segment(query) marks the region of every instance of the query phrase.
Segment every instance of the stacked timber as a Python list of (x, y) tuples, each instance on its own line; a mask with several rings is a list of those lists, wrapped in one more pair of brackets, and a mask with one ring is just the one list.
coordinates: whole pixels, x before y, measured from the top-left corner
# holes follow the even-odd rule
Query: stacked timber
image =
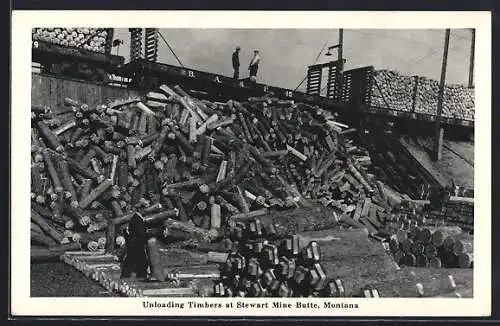
[[(165, 85), (141, 98), (132, 98), (91, 106), (66, 98), (64, 107), (54, 108), (32, 104), (32, 221), (37, 224), (40, 216), (54, 231), (41, 230), (58, 243), (76, 242), (88, 250), (98, 250), (104, 247), (111, 250), (126, 237), (127, 226), (133, 216), (139, 215), (147, 226), (149, 234), (166, 243), (181, 241), (200, 243), (220, 239), (231, 217), (246, 216), (299, 207), (309, 207), (311, 201), (317, 201), (334, 211), (326, 218), (319, 216), (316, 222), (307, 226), (319, 229), (330, 227), (340, 221), (350, 226), (379, 225), (367, 218), (372, 203), (386, 210), (390, 210), (386, 195), (380, 192), (380, 185), (368, 171), (371, 161), (367, 153), (349, 138), (356, 132), (336, 120), (334, 116), (318, 107), (270, 97), (249, 98), (247, 102), (212, 102), (191, 97), (178, 86), (171, 88)], [(47, 248), (55, 245), (47, 240), (41, 244)], [(38, 229), (34, 226), (33, 238)]]
[(107, 40), (108, 36), (108, 32), (106, 28), (68, 28), (56, 27), (54, 28), (33, 28), (32, 33), (33, 42), (39, 40), (62, 46), (69, 47), (80, 48), (100, 53), (105, 53)]
[(459, 197), (452, 196), (443, 202), (440, 209), (429, 212), (429, 216), (433, 218), (438, 219), (452, 225), (460, 226), (465, 230), (473, 231), (474, 223), (474, 202), (473, 198), (469, 198)]
[(421, 227), (410, 222), (405, 228), (401, 228), (391, 235), (389, 239), (389, 248), (396, 262), (401, 265), (408, 266), (440, 268), (472, 268), (473, 264), (473, 236), (463, 232), (461, 228), (457, 227)]
[(412, 101), (415, 84), (414, 78), (398, 74), (397, 72), (386, 70), (376, 70), (373, 76), (374, 80), (374, 84), (372, 92), (372, 105), (380, 107), (385, 107), (400, 111), (410, 112), (412, 109)]
[(475, 94), (473, 88), (469, 88), (463, 85), (455, 84), (457, 85), (448, 85), (445, 87), (443, 105), (443, 112), (448, 113), (451, 117), (465, 120), (474, 121)]
[[(217, 263), (222, 263), (227, 260), (227, 254), (219, 252), (200, 253), (188, 250), (159, 248), (154, 254), (151, 250), (151, 246), (148, 246), (148, 254), (158, 257), (150, 259), (151, 263), (149, 267), (158, 278), (158, 279), (123, 276), (123, 257), (120, 253), (116, 254), (110, 254), (103, 251), (90, 252), (80, 251), (65, 252), (61, 257), (64, 262), (72, 266), (102, 286), (109, 291), (121, 296), (134, 297), (184, 297), (207, 296), (207, 292), (201, 293), (209, 288), (208, 295), (212, 295), (211, 285), (220, 275)], [(161, 258), (162, 264), (157, 265), (152, 261), (156, 261)]]
[(348, 230), (332, 229), (321, 231), (300, 232), (285, 238), (276, 237), (269, 227), (258, 218), (238, 224), (243, 230), (235, 232), (243, 234), (238, 239), (238, 246), (230, 253), (226, 262), (221, 265), (220, 280), (214, 284), (214, 296), (243, 297), (347, 297), (358, 296), (379, 297), (376, 287), (365, 292), (369, 283), (386, 274), (398, 270), (396, 266), (380, 245), (375, 245), (368, 240), (366, 230)]
[[(439, 90), (439, 82), (425, 77), (413, 76), (406, 76), (395, 71), (385, 70), (376, 70), (374, 73), (374, 82), (372, 88), (372, 105), (399, 111), (422, 113), (436, 116)], [(445, 85), (442, 116), (448, 118), (454, 118), (471, 121), (474, 120), (474, 89), (461, 85)]]

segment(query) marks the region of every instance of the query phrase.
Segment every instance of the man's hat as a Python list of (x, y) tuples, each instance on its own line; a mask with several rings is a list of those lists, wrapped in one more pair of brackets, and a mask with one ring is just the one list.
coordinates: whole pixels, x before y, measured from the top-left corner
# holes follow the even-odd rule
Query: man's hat
[(237, 45), (236, 50), (240, 50), (241, 49), (239, 45), (238, 47)]

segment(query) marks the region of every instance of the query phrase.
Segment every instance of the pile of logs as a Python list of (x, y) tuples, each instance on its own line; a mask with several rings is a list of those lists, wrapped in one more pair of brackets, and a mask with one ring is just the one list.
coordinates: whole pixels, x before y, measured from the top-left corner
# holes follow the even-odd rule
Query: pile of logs
[(453, 197), (448, 200), (444, 201), (442, 206), (440, 210), (434, 210), (429, 212), (429, 216), (433, 218), (441, 220), (451, 225), (461, 226), (460, 227), (465, 230), (473, 231), (474, 227), (474, 201), (459, 201), (453, 200)]
[[(420, 113), (432, 114), (436, 114), (437, 110), (439, 87), (439, 83), (438, 81), (423, 77), (418, 77), (414, 83), (418, 83), (416, 95), (415, 100), (415, 112)], [(446, 117), (451, 117), (451, 114), (449, 108), (445, 110), (443, 105), (442, 115)], [(411, 101), (411, 99), (408, 100)]]
[(380, 293), (374, 288), (370, 288), (365, 275), (375, 276), (398, 269), (385, 254), (381, 246), (369, 242), (365, 230), (346, 230), (332, 229), (325, 231), (299, 232), (284, 238), (277, 235), (273, 228), (273, 224), (264, 224), (259, 218), (237, 223), (231, 228), (230, 237), (239, 243), (237, 248), (230, 253), (226, 262), (221, 265), (220, 280), (214, 284), (214, 295), (232, 297), (342, 297), (347, 296), (378, 297)]
[[(105, 253), (104, 250), (92, 252), (78, 251), (66, 252), (61, 258), (65, 262), (100, 284), (106, 289), (122, 296), (139, 296), (152, 297), (156, 296), (179, 297), (209, 296), (213, 295), (212, 282), (220, 277), (219, 269), (217, 263), (224, 263), (227, 259), (228, 253), (214, 252), (201, 253), (188, 250), (158, 248), (157, 239), (150, 238), (146, 243), (148, 258), (148, 267), (154, 277), (145, 278), (128, 275), (127, 267), (122, 260), (127, 259), (122, 250), (117, 251), (116, 254)], [(129, 246), (126, 251), (131, 251)]]
[[(161, 283), (170, 278), (190, 278), (204, 276), (222, 279), (214, 289), (215, 295), (284, 296), (377, 296), (377, 290), (360, 288), (363, 273), (372, 275), (395, 268), (390, 255), (369, 254), (399, 230), (393, 214), (405, 198), (370, 173), (372, 163), (369, 153), (353, 140), (356, 130), (336, 121), (335, 116), (317, 107), (270, 97), (250, 98), (245, 102), (214, 102), (193, 98), (180, 88), (163, 85), (144, 97), (121, 100), (91, 107), (67, 97), (64, 107), (54, 108), (32, 105), (31, 230), (32, 260), (58, 256), (67, 251), (85, 250), (110, 254), (121, 250), (126, 253), (118, 271), (123, 279), (132, 275)], [(172, 273), (161, 264), (170, 259), (162, 255), (161, 243), (171, 248), (201, 250), (215, 246), (219, 252), (231, 251), (229, 258), (223, 260), (221, 273), (203, 262), (205, 272), (190, 270)], [(97, 272), (94, 276), (112, 288), (118, 286)], [(467, 260), (457, 258), (459, 263), (442, 262), (446, 266), (467, 266)], [(349, 237), (341, 234), (339, 227), (353, 228)], [(335, 233), (345, 240), (340, 245), (331, 235)], [(105, 267), (115, 268), (119, 264), (113, 259)]]
[(406, 227), (400, 229), (390, 237), (389, 248), (396, 262), (401, 265), (410, 266), (439, 268), (443, 267), (450, 268), (471, 268), (473, 265), (473, 243), (472, 236), (464, 233), (460, 227), (441, 227), (437, 228), (425, 227), (419, 227), (410, 221)]
[(33, 41), (39, 40), (67, 47), (77, 47), (100, 53), (105, 53), (106, 41), (108, 34), (107, 29), (97, 28), (57, 28), (33, 28), (32, 33)]
[[(148, 93), (145, 99), (128, 99), (92, 107), (67, 98), (64, 107), (54, 109), (43, 106), (32, 105), (32, 222), (32, 234), (43, 235), (61, 244), (75, 241), (90, 251), (108, 246), (111, 250), (118, 240), (122, 241), (128, 220), (136, 213), (153, 225), (150, 232), (167, 243), (180, 240), (200, 242), (217, 239), (230, 216), (259, 214), (266, 211), (309, 206), (309, 199), (320, 201), (335, 210), (343, 221), (353, 224), (351, 217), (360, 215), (360, 206), (369, 197), (382, 208), (388, 205), (372, 176), (366, 172), (371, 160), (365, 151), (357, 147), (347, 137), (355, 131), (336, 121), (334, 116), (320, 108), (270, 97), (252, 98), (243, 103), (232, 101), (223, 103), (198, 100), (190, 96), (177, 86), (172, 89), (163, 84), (157, 91)], [(52, 241), (38, 237), (36, 243), (54, 247)], [(47, 223), (46, 229), (39, 230), (39, 219)]]
[(443, 108), (443, 112), (449, 112), (452, 117), (467, 120), (474, 120), (475, 94), (474, 89), (469, 88), (463, 85), (449, 85), (445, 88), (444, 95)]
[[(436, 114), (438, 100), (439, 86), (439, 82), (425, 77), (413, 76), (406, 76), (394, 71), (386, 70), (376, 70), (373, 76), (374, 80), (372, 92), (372, 105), (400, 111), (422, 113), (434, 115)], [(463, 85), (446, 85), (444, 91), (443, 107), (442, 116), (449, 118), (456, 118), (466, 120), (474, 120), (474, 89), (468, 87)]]
[(380, 107), (387, 107), (396, 110), (410, 112), (412, 109), (412, 101), (415, 83), (413, 78), (407, 76), (401, 75), (396, 72), (388, 70), (376, 70), (373, 76), (374, 82), (372, 93), (372, 105)]

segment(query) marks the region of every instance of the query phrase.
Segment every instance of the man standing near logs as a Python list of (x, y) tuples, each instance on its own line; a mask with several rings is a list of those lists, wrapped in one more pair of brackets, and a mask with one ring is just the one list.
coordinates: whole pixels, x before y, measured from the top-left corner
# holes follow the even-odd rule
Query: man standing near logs
[(240, 48), (241, 47), (237, 46), (235, 51), (233, 52), (232, 57), (232, 64), (234, 71), (233, 79), (237, 80), (239, 79), (239, 69), (240, 65), (239, 56)]
[(260, 60), (259, 52), (260, 51), (256, 50), (254, 51), (254, 55), (249, 65), (250, 75), (250, 80), (253, 82), (255, 82), (258, 69), (258, 67)]

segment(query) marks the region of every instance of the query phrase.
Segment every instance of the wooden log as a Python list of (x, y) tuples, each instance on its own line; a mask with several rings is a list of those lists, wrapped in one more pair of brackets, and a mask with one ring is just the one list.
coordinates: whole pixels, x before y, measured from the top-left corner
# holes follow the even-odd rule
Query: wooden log
[(424, 254), (420, 254), (416, 256), (416, 266), (419, 267), (428, 267), (429, 265), (429, 260)]
[(105, 249), (106, 239), (106, 233), (101, 231), (93, 233), (77, 233), (73, 234), (73, 241), (80, 243), (82, 247), (90, 251), (95, 251)]
[(38, 121), (37, 125), (41, 133), (51, 147), (58, 152), (60, 152), (64, 151), (64, 148), (61, 143), (57, 136), (54, 134), (46, 123), (42, 121)]
[(211, 251), (207, 253), (207, 263), (216, 263), (221, 264), (226, 262), (228, 258), (229, 254), (227, 253), (215, 252)]
[(408, 235), (407, 232), (401, 229), (397, 231), (396, 236), (399, 243), (402, 243), (408, 239)]
[(46, 166), (52, 181), (54, 188), (55, 192), (62, 195), (63, 188), (58, 174), (54, 164), (52, 158), (48, 149), (44, 148), (42, 151), (42, 153), (45, 165)]
[(81, 166), (78, 162), (73, 159), (67, 157), (67, 161), (69, 165), (70, 169), (86, 178), (92, 179), (94, 181), (99, 184), (106, 178), (102, 175), (100, 175), (91, 170)]
[(199, 265), (208, 264), (208, 255), (205, 253), (200, 253), (189, 250), (173, 248), (163, 248), (159, 250), (161, 258), (162, 264), (165, 267), (182, 267), (194, 265)]
[(30, 225), (31, 232), (37, 233), (43, 235), (44, 235), (44, 233), (42, 229), (37, 225), (39, 224), (37, 224), (32, 221), (31, 220)]
[(136, 214), (135, 212), (131, 212), (131, 213), (117, 217), (109, 221), (112, 223), (118, 226), (129, 222), (135, 215)]
[(51, 226), (47, 221), (35, 211), (32, 208), (31, 213), (31, 220), (39, 226), (44, 232), (46, 234), (56, 241), (57, 243), (62, 244), (63, 242), (64, 237), (62, 233), (58, 231), (55, 227)]
[(50, 247), (54, 247), (58, 244), (55, 240), (50, 237), (46, 236), (42, 233), (39, 233), (31, 231), (30, 239), (32, 244), (43, 245), (41, 246)]
[(76, 191), (71, 180), (71, 177), (68, 164), (65, 160), (59, 159), (58, 162), (58, 166), (61, 178), (61, 181), (64, 186), (65, 190), (68, 192), (71, 197), (71, 206), (76, 207), (78, 206), (78, 200), (77, 196)]
[(453, 253), (456, 255), (460, 256), (461, 254), (468, 253), (472, 253), (473, 251), (473, 241), (462, 240), (458, 240), (458, 238), (453, 245)]
[(454, 196), (450, 196), (450, 198), (448, 198), (448, 201), (453, 202), (466, 203), (470, 204), (474, 204), (474, 198), (466, 197)]
[(411, 254), (412, 252), (412, 250), (411, 250), (414, 243), (413, 240), (409, 239), (407, 239), (402, 242), (401, 243), (401, 248), (405, 254)]
[(146, 225), (149, 226), (157, 224), (164, 221), (166, 219), (178, 216), (179, 210), (175, 208), (171, 210), (165, 210), (158, 213), (155, 213), (150, 215), (144, 216), (143, 220)]
[(435, 247), (439, 247), (443, 245), (444, 241), (448, 236), (452, 236), (460, 234), (463, 232), (461, 228), (456, 226), (454, 227), (442, 227), (438, 229), (431, 230), (432, 234), (431, 240)]
[(164, 273), (168, 278), (173, 279), (178, 279), (180, 280), (184, 279), (207, 278), (220, 278), (220, 267), (216, 264), (199, 264), (197, 265), (193, 265), (178, 267), (164, 267)]
[(433, 268), (441, 268), (442, 266), (442, 262), (440, 258), (438, 257), (431, 257), (429, 260), (429, 266)]
[(218, 204), (212, 203), (214, 204), (211, 204), (210, 226), (211, 229), (220, 229), (222, 225), (221, 214), (221, 206)]
[(109, 179), (107, 179), (102, 182), (95, 188), (91, 191), (87, 197), (83, 198), (79, 204), (79, 205), (82, 209), (87, 207), (95, 200), (105, 192), (108, 188), (112, 186), (113, 182)]
[(170, 219), (165, 220), (163, 225), (166, 227), (166, 231), (167, 237), (170, 232), (174, 233), (178, 236), (179, 234), (183, 234), (186, 239), (192, 239), (203, 242), (211, 242), (215, 240), (220, 238), (221, 234), (216, 230), (206, 230), (199, 228), (188, 222), (177, 221), (169, 218)]
[(269, 210), (267, 208), (264, 208), (260, 209), (252, 211), (245, 213), (241, 213), (230, 216), (229, 220), (240, 221), (245, 220), (249, 220), (256, 217), (260, 217), (264, 215), (268, 214)]
[(431, 243), (432, 239), (432, 231), (427, 228), (424, 228), (420, 230), (417, 235), (417, 241), (421, 242), (419, 243), (427, 244)]
[(429, 258), (436, 257), (437, 255), (437, 249), (432, 243), (424, 246), (424, 255), (425, 255)]
[(458, 266), (461, 268), (472, 268), (473, 266), (474, 257), (472, 252), (465, 252), (461, 254), (460, 254), (458, 258)]
[(147, 289), (140, 292), (142, 297), (164, 297), (162, 298), (169, 297), (195, 297), (196, 295), (195, 290), (191, 287), (182, 287), (180, 288), (174, 288), (152, 289)]
[(60, 260), (60, 256), (64, 254), (68, 251), (76, 251), (81, 249), (80, 244), (72, 242), (74, 243), (70, 243), (50, 248), (31, 248), (31, 252), (30, 254), (31, 258), (31, 262), (51, 262)]

